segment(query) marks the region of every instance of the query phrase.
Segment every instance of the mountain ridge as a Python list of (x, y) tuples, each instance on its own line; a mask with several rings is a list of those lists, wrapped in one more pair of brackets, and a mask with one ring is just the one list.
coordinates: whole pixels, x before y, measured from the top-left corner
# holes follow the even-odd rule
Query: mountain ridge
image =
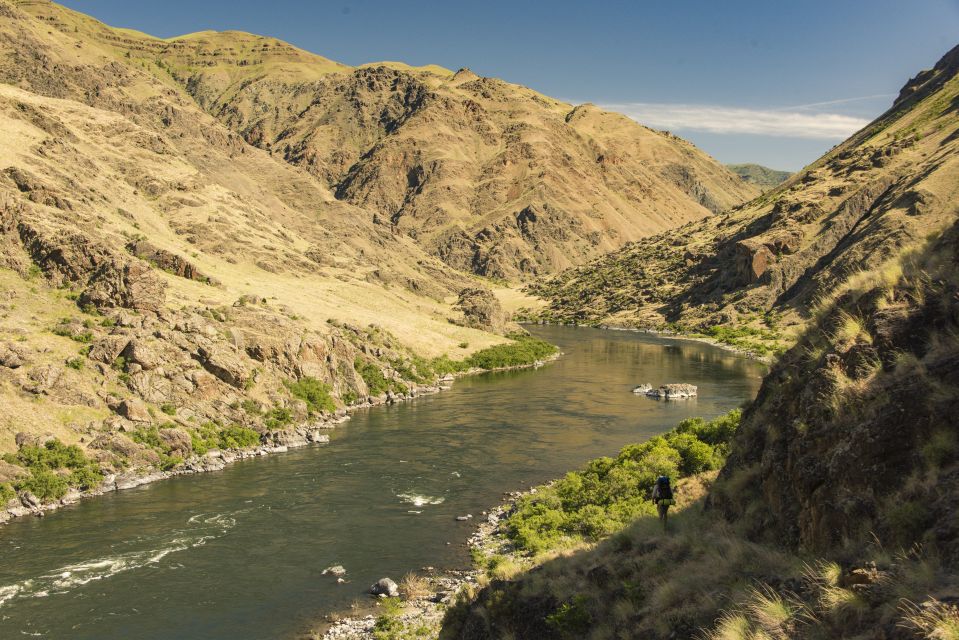
[(450, 76), (394, 64), (350, 68), (269, 38), (202, 33), (186, 38), (166, 40), (120, 36), (106, 27), (47, 2), (26, 0), (20, 6), (69, 35), (76, 28), (123, 60), (131, 60), (149, 73), (186, 91), (201, 107), (252, 144), (312, 173), (341, 200), (371, 211), (373, 221), (412, 238), (428, 252), (455, 268), (497, 278), (528, 279), (570, 266), (648, 234), (720, 211), (758, 193), (689, 143), (587, 105), (571, 106), (523, 87), (462, 70)]

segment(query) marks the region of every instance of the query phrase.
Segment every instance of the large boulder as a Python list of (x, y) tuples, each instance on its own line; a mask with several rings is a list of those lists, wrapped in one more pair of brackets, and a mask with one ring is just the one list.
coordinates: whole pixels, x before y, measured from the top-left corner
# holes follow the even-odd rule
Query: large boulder
[(160, 357), (153, 347), (138, 338), (130, 341), (124, 349), (122, 353), (127, 363), (137, 364), (144, 370), (150, 370), (159, 366), (162, 362)]
[(88, 357), (92, 360), (108, 364), (112, 364), (125, 350), (130, 340), (129, 336), (123, 335), (109, 335), (95, 342), (91, 347)]
[(235, 387), (243, 389), (251, 375), (250, 369), (239, 354), (218, 346), (204, 346), (199, 349), (200, 361), (206, 370), (221, 380)]
[(694, 397), (698, 395), (698, 388), (694, 385), (682, 383), (671, 383), (662, 385), (655, 389), (650, 389), (644, 392), (648, 396), (669, 399), (674, 399)]
[(160, 440), (170, 449), (171, 453), (185, 457), (189, 456), (192, 452), (192, 442), (189, 434), (181, 428), (163, 428), (158, 431)]
[(116, 413), (121, 416), (131, 421), (147, 423), (152, 422), (152, 418), (146, 405), (143, 401), (136, 398), (128, 398), (119, 403), (116, 407)]
[(746, 284), (751, 284), (756, 282), (765, 275), (771, 265), (775, 260), (774, 254), (762, 243), (753, 239), (747, 239), (736, 243), (735, 248), (735, 267), (739, 282)]
[(381, 579), (370, 587), (370, 592), (371, 594), (383, 597), (399, 597), (399, 591), (398, 586), (394, 581), (387, 577)]

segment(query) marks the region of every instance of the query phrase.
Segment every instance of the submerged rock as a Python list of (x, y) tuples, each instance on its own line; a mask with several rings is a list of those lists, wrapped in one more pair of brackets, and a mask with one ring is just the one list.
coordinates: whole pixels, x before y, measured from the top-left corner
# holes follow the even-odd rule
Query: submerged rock
[(640, 394), (648, 394), (653, 389), (651, 384), (646, 383), (635, 387), (633, 390), (633, 393)]
[(341, 565), (335, 565), (328, 567), (322, 571), (322, 575), (332, 575), (338, 577), (344, 576), (347, 572), (345, 568)]

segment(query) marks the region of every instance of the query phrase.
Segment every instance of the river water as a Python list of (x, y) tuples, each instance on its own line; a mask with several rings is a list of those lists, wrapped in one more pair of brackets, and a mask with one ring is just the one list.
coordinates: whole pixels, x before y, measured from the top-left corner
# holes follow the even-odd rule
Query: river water
[[(476, 514), (500, 502), (504, 492), (522, 489), (561, 475), (592, 457), (614, 454), (625, 444), (644, 440), (691, 416), (714, 417), (755, 396), (765, 366), (709, 345), (626, 332), (564, 327), (532, 327), (534, 333), (562, 347), (564, 357), (538, 370), (493, 373), (458, 380), (450, 391), (398, 405), (362, 411), (331, 434), (331, 443), (230, 465), (223, 472), (180, 477), (86, 501), (41, 519), (25, 518), (0, 528), (0, 638), (34, 637), (108, 640), (293, 638), (326, 613), (345, 609), (382, 576), (400, 579), (406, 572), (425, 566), (460, 569), (469, 563), (464, 543), (474, 524), (455, 521), (456, 515)], [(688, 382), (699, 386), (699, 398), (685, 401), (661, 401), (633, 395), (630, 388), (643, 383)], [(320, 573), (334, 563), (347, 568), (347, 585)]]

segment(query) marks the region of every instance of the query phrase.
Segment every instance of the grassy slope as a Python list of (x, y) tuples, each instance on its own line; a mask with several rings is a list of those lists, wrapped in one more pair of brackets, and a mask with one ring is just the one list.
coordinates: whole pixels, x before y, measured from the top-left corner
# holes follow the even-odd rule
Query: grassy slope
[[(952, 223), (959, 180), (959, 140), (954, 133), (957, 121), (956, 101), (959, 94), (956, 60), (959, 56), (954, 50), (941, 60), (938, 67), (906, 87), (903, 98), (875, 122), (772, 191), (743, 206), (636, 243), (586, 265), (568, 270), (550, 281), (530, 287), (550, 303), (533, 315), (537, 318), (595, 324), (602, 323), (703, 332), (719, 324), (735, 334), (770, 329), (780, 335), (765, 341), (767, 348), (790, 345), (800, 333), (816, 300), (827, 295), (856, 271), (873, 269), (905, 247), (921, 242), (927, 233)], [(766, 322), (770, 313), (775, 317), (776, 328)]]
[(792, 174), (791, 172), (772, 169), (758, 164), (747, 163), (745, 164), (730, 164), (726, 166), (745, 181), (755, 185), (764, 191), (774, 188), (786, 181)]

